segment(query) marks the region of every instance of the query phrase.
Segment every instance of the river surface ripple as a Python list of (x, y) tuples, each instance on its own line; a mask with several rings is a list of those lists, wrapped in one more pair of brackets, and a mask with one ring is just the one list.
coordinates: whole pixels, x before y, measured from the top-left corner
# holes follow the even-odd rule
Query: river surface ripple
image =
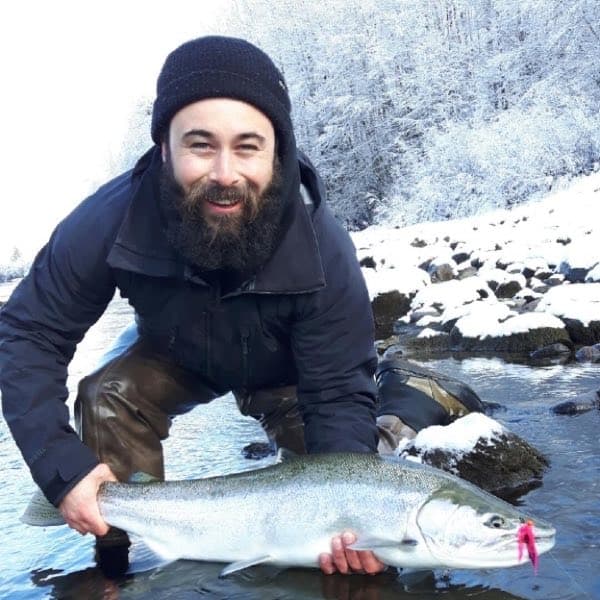
[[(128, 598), (312, 599), (383, 600), (390, 598), (507, 600), (512, 599), (600, 600), (600, 521), (599, 484), (600, 462), (600, 411), (596, 411), (573, 417), (552, 415), (548, 407), (583, 392), (599, 388), (600, 366), (575, 364), (534, 368), (493, 359), (472, 358), (459, 361), (452, 359), (429, 361), (425, 366), (453, 376), (472, 386), (484, 400), (498, 402), (507, 408), (495, 417), (517, 434), (525, 438), (549, 457), (551, 464), (542, 486), (520, 499), (523, 505), (557, 528), (557, 544), (551, 552), (541, 557), (539, 574), (534, 577), (530, 565), (500, 570), (432, 572), (401, 575), (387, 573), (376, 576), (322, 576), (318, 570), (258, 567), (219, 580), (221, 565), (184, 561), (126, 576), (116, 582), (105, 578), (94, 565), (92, 536), (83, 537), (65, 527), (41, 529), (26, 526), (18, 520), (34, 488), (4, 421), (0, 419), (0, 468), (3, 484), (0, 488), (0, 566), (0, 598), (20, 599), (61, 598), (105, 599)], [(226, 396), (176, 419), (165, 447), (168, 479), (191, 478), (225, 473), (258, 467), (259, 463), (243, 459), (240, 451), (248, 442), (265, 440), (260, 427), (251, 419), (239, 415), (230, 396)], [(92, 369), (118, 332), (131, 321), (131, 312), (124, 302), (115, 300), (101, 320), (88, 333), (71, 364), (68, 384), (72, 397), (77, 381)], [(13, 285), (1, 284), (0, 300), (5, 299)]]

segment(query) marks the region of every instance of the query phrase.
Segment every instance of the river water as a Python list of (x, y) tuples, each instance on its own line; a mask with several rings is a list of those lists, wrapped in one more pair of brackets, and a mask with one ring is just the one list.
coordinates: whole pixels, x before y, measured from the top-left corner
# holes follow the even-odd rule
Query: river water
[[(3, 474), (0, 490), (0, 598), (21, 599), (59, 598), (90, 599), (204, 598), (209, 599), (307, 599), (384, 600), (390, 598), (507, 600), (512, 599), (600, 600), (600, 485), (600, 410), (572, 417), (552, 415), (548, 407), (586, 391), (600, 388), (600, 366), (576, 364), (534, 368), (493, 359), (472, 358), (460, 360), (446, 359), (427, 362), (426, 367), (452, 375), (470, 385), (484, 400), (498, 402), (507, 408), (496, 416), (502, 423), (545, 453), (552, 463), (541, 486), (520, 499), (523, 505), (557, 528), (557, 544), (551, 552), (541, 557), (539, 573), (535, 577), (529, 565), (503, 570), (432, 572), (401, 575), (386, 573), (376, 576), (323, 576), (318, 570), (257, 567), (219, 580), (220, 565), (183, 560), (113, 580), (105, 579), (93, 562), (93, 538), (81, 536), (65, 527), (41, 529), (26, 526), (18, 520), (34, 488), (5, 423), (0, 419), (0, 470)], [(244, 459), (239, 451), (249, 442), (265, 440), (260, 428), (252, 419), (240, 416), (228, 395), (177, 419), (165, 447), (168, 479), (192, 478), (254, 468), (262, 464)], [(79, 378), (91, 370), (120, 330), (131, 321), (131, 313), (125, 302), (115, 300), (101, 320), (87, 333), (70, 367), (68, 386), (72, 393)], [(0, 284), (0, 300), (5, 300), (13, 285)]]

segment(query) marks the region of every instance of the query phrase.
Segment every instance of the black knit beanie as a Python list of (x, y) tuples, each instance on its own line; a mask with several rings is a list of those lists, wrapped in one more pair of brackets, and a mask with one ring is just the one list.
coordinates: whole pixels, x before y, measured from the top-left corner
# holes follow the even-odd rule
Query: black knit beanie
[(285, 82), (282, 75), (272, 61), (263, 51), (243, 39), (215, 36), (208, 36), (186, 42), (168, 55), (157, 81), (157, 96), (153, 106), (151, 134), (155, 143), (160, 144), (171, 120), (178, 111), (187, 105), (202, 99), (220, 97), (234, 98), (255, 106), (271, 120), (279, 139), (293, 137), (290, 113), (291, 105)]

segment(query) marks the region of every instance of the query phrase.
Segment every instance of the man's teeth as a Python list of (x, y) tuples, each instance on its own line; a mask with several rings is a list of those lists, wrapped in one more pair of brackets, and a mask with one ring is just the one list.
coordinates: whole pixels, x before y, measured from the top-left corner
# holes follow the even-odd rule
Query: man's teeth
[(236, 199), (220, 199), (218, 200), (212, 200), (210, 201), (211, 203), (223, 206), (228, 206), (236, 204), (240, 201)]

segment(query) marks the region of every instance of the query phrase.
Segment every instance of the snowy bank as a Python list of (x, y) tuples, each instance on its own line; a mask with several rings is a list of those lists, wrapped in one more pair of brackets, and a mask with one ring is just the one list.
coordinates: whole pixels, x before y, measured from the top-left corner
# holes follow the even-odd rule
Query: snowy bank
[(600, 174), (594, 173), (541, 200), (522, 205), (512, 210), (496, 211), (467, 219), (424, 223), (401, 229), (374, 227), (352, 234), (372, 300), (378, 337), (414, 353), (456, 351), (528, 354), (550, 346), (563, 356), (582, 346), (600, 343)]

